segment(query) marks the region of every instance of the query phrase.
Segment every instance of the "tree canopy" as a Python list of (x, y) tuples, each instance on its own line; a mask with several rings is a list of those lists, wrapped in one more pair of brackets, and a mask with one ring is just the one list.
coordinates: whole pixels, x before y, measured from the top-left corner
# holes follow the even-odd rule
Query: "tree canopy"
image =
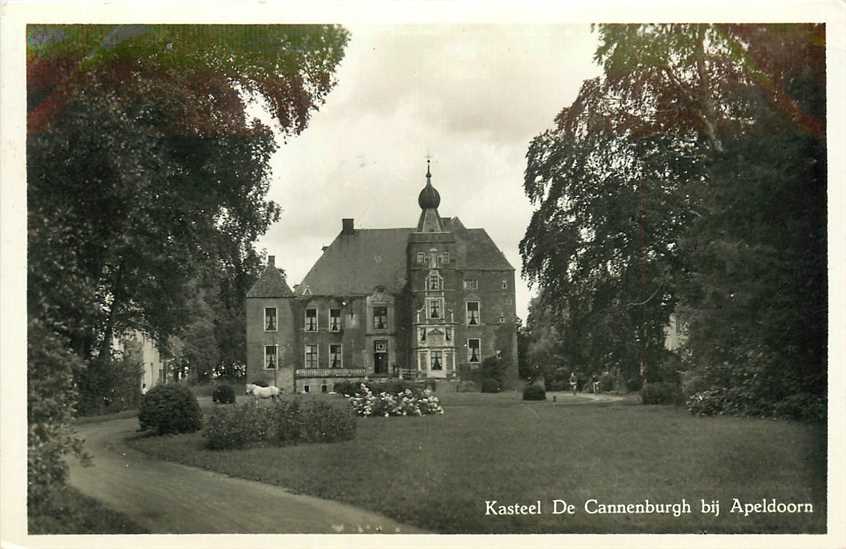
[(524, 186), (536, 209), (521, 245), (524, 275), (543, 289), (545, 301), (557, 312), (568, 353), (584, 364), (623, 368), (627, 378), (638, 372), (648, 380), (664, 352), (664, 328), (671, 313), (679, 315), (688, 327), (688, 366), (706, 377), (708, 387), (745, 387), (745, 395), (765, 395), (773, 402), (799, 390), (820, 394), (825, 375), (826, 291), (825, 220), (825, 37), (823, 25), (600, 25), (596, 59), (604, 74), (584, 83), (575, 101), (555, 118), (555, 127), (534, 138), (528, 150)]
[[(63, 26), (28, 26), (28, 108), (29, 312), (71, 340), (76, 352), (85, 358), (108, 355), (113, 333), (138, 328), (162, 343), (188, 323), (193, 302), (192, 283), (208, 270), (222, 271), (221, 296), (231, 308), (242, 294), (260, 259), (252, 244), (280, 215), (280, 206), (266, 199), (269, 183), (269, 159), (277, 147), (273, 130), (285, 137), (301, 132), (335, 83), (333, 75), (343, 55), (348, 33), (337, 26), (190, 26), (181, 25)], [(275, 119), (275, 129), (248, 115), (251, 102), (262, 102)]]

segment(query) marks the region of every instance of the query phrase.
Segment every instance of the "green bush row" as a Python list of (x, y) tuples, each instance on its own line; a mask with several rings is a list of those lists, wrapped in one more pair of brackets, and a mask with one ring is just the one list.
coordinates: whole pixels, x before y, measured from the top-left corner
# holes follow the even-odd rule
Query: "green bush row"
[(209, 416), (205, 435), (209, 449), (231, 449), (240, 448), (259, 443), (267, 443), (280, 446), (305, 442), (333, 442), (353, 439), (356, 433), (356, 420), (348, 402), (329, 402), (318, 400), (303, 402), (299, 399), (288, 400), (278, 399), (268, 405), (249, 402), (234, 406), (216, 407)]

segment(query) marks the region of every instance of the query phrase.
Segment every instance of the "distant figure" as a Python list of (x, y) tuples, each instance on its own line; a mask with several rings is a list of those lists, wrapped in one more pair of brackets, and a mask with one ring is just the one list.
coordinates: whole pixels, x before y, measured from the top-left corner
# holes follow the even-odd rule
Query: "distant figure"
[(569, 382), (572, 394), (575, 396), (577, 391), (577, 378), (575, 372), (571, 372), (571, 374), (569, 378)]
[(146, 384), (147, 383), (142, 383), (142, 386), (141, 391), (142, 395), (145, 395), (148, 390)]
[(598, 394), (600, 391), (600, 382), (597, 376), (594, 374), (592, 377), (592, 389), (594, 394)]

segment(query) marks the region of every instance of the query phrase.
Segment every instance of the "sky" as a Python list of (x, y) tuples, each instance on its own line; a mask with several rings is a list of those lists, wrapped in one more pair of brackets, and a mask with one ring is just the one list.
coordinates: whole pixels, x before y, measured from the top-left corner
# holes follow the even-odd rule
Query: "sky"
[(286, 270), (290, 285), (299, 284), (321, 253), (321, 246), (330, 244), (341, 230), (341, 218), (354, 218), (356, 228), (415, 227), (420, 212), (416, 197), (425, 184), (426, 158), (431, 157), (432, 183), (441, 195), (440, 216), (460, 218), (465, 226), (485, 228), (515, 269), (517, 313), (525, 322), (531, 290), (522, 278), (519, 245), (533, 210), (522, 188), (528, 146), (532, 138), (551, 127), (555, 116), (574, 100), (582, 81), (601, 72), (592, 60), (597, 40), (588, 25), (524, 26), (485, 25), (348, 26), (351, 35), (345, 56), (336, 73), (337, 84), (301, 135), (288, 139), (273, 156), (269, 198), (281, 205), (283, 214), (258, 243), (258, 248), (276, 256), (276, 265)]

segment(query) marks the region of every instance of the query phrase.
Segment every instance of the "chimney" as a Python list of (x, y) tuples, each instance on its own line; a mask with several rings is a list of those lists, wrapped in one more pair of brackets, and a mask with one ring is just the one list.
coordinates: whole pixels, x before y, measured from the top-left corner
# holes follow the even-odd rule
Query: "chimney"
[(354, 233), (354, 218), (342, 218), (342, 233), (340, 234), (350, 235)]
[(270, 268), (275, 267), (275, 256), (271, 255), (267, 257), (267, 266)]

